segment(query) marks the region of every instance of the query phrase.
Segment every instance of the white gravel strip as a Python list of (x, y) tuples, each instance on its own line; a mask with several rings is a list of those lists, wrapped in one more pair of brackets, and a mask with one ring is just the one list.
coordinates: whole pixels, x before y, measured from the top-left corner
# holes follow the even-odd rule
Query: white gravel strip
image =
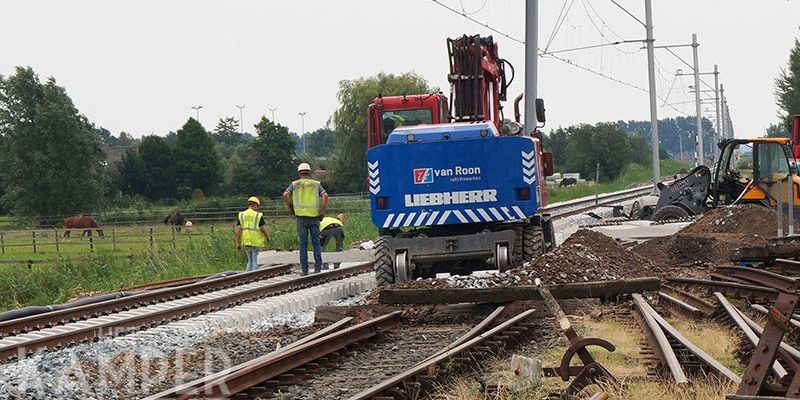
[[(341, 301), (344, 297), (346, 302), (359, 302), (374, 285), (374, 278), (372, 272), (281, 295), (267, 298), (217, 312), (167, 324), (143, 331), (119, 337), (102, 339), (95, 343), (83, 344), (56, 351), (38, 353), (31, 357), (0, 366), (0, 399), (72, 399), (81, 400), (104, 399), (120, 399), (110, 382), (94, 381), (85, 370), (85, 365), (105, 365), (116, 356), (131, 352), (145, 360), (165, 357), (173, 352), (189, 348), (220, 332), (242, 330), (264, 330), (282, 324), (299, 327), (313, 323), (315, 306)], [(132, 366), (122, 364), (119, 372), (121, 376), (134, 370)], [(134, 381), (141, 377), (131, 376)]]

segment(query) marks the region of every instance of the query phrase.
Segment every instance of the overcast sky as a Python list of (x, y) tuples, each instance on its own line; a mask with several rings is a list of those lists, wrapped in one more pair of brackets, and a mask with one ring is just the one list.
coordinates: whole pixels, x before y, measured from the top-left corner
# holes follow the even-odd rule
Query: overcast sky
[[(337, 107), (337, 82), (378, 73), (416, 72), (447, 92), (447, 57), (445, 39), (467, 33), (493, 34), (499, 43), (501, 55), (515, 66), (519, 75), (509, 90), (512, 97), (523, 90), (524, 46), (478, 25), (430, 0), (377, 1), (353, 0), (329, 1), (201, 0), (67, 1), (4, 0), (0, 9), (0, 74), (7, 75), (18, 65), (33, 67), (43, 77), (54, 76), (90, 120), (116, 134), (124, 130), (138, 136), (154, 133), (162, 135), (181, 126), (194, 111), (189, 107), (203, 104), (199, 119), (209, 129), (223, 116), (239, 116), (235, 104), (245, 104), (244, 121), (248, 129), (271, 107), (277, 107), (276, 120), (300, 132), (300, 112), (306, 112), (305, 125), (307, 131), (321, 127)], [(786, 62), (799, 28), (800, 2), (789, 0), (739, 1), (653, 0), (656, 45), (689, 43), (693, 32), (698, 33), (701, 71), (708, 72), (718, 63), (738, 136), (760, 136), (765, 126), (776, 120), (773, 80)], [(539, 96), (547, 101), (548, 127), (585, 122), (649, 118), (647, 93), (548, 58), (540, 58)], [(567, 0), (569, 11), (547, 50), (552, 51), (623, 39), (643, 39), (644, 27), (607, 0)], [(646, 89), (645, 52), (636, 44), (558, 54), (578, 64), (627, 83)], [(524, 38), (524, 0), (440, 0), (450, 6), (515, 37)], [(658, 50), (660, 96), (670, 105), (659, 108), (659, 117), (695, 113), (690, 92), (691, 78), (674, 78), (676, 68), (690, 69), (664, 50)], [(540, 48), (546, 47), (563, 4), (562, 0), (541, 0)], [(633, 14), (643, 19), (643, 0), (617, 0)], [(687, 61), (693, 60), (690, 47), (674, 50)], [(713, 76), (703, 78), (713, 86)]]

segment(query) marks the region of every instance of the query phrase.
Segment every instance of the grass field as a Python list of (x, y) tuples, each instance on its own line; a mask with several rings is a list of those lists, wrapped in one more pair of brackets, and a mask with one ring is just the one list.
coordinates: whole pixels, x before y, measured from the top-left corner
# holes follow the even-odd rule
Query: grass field
[[(601, 182), (599, 186), (599, 193), (605, 193), (618, 191), (642, 185), (652, 181), (652, 170), (641, 165), (632, 163), (627, 166), (616, 180), (608, 182)], [(548, 201), (551, 203), (565, 201), (582, 197), (591, 196), (596, 193), (596, 187), (592, 184), (583, 184), (565, 188), (552, 187), (548, 187)], [(688, 165), (672, 160), (661, 160), (660, 167), (662, 176), (670, 176), (675, 174), (682, 169), (691, 169)]]
[[(176, 243), (173, 247), (171, 229), (160, 226), (155, 244), (151, 247), (149, 241), (149, 227), (119, 227), (121, 238), (142, 240), (136, 243), (118, 244), (115, 252), (107, 234), (106, 240), (95, 237), (95, 253), (89, 253), (87, 239), (71, 238), (66, 243), (76, 242), (80, 245), (60, 245), (62, 252), (56, 253), (54, 244), (43, 247), (34, 254), (31, 247), (8, 247), (9, 253), (0, 256), (0, 260), (59, 259), (55, 262), (26, 266), (24, 261), (19, 264), (0, 264), (0, 309), (5, 310), (30, 305), (41, 305), (62, 302), (80, 294), (117, 290), (123, 287), (176, 278), (232, 270), (243, 270), (245, 262), (244, 254), (235, 250), (233, 223), (216, 225), (212, 234), (210, 226), (194, 226), (191, 235), (185, 231), (176, 236)], [(268, 219), (268, 228), (274, 242), (268, 244), (269, 249), (286, 250), (298, 248), (298, 242), (293, 218)], [(370, 221), (368, 212), (347, 214), (345, 246), (349, 246), (352, 242), (376, 238), (377, 232)], [(41, 239), (54, 242), (53, 234)], [(81, 232), (73, 231), (73, 236), (79, 236)], [(18, 240), (29, 240), (27, 236)]]

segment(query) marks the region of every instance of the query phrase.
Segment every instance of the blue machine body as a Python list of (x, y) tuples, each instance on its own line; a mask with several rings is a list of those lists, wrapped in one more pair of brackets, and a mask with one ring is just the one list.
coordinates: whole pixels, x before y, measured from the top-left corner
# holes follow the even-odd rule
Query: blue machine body
[(386, 143), (369, 149), (367, 157), (372, 220), (377, 227), (390, 229), (425, 226), (502, 222), (531, 218), (539, 208), (538, 187), (537, 143), (528, 136), (500, 136), (492, 123), (455, 123), (457, 124), (423, 125), (397, 128), (390, 134)]

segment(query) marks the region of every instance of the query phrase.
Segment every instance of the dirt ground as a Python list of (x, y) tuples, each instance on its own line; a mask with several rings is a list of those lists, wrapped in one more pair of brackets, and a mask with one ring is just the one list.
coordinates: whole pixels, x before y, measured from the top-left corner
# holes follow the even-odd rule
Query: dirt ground
[[(773, 210), (759, 205), (742, 205), (715, 209), (707, 213), (694, 222), (673, 235), (654, 239), (634, 247), (633, 251), (643, 257), (663, 266), (683, 267), (691, 265), (700, 266), (708, 264), (723, 264), (728, 262), (730, 253), (734, 249), (745, 246), (758, 246), (767, 244), (767, 238), (775, 236), (777, 229), (777, 213)], [(687, 270), (687, 275), (697, 275), (695, 270)], [(788, 228), (788, 223), (784, 217), (784, 229)]]

